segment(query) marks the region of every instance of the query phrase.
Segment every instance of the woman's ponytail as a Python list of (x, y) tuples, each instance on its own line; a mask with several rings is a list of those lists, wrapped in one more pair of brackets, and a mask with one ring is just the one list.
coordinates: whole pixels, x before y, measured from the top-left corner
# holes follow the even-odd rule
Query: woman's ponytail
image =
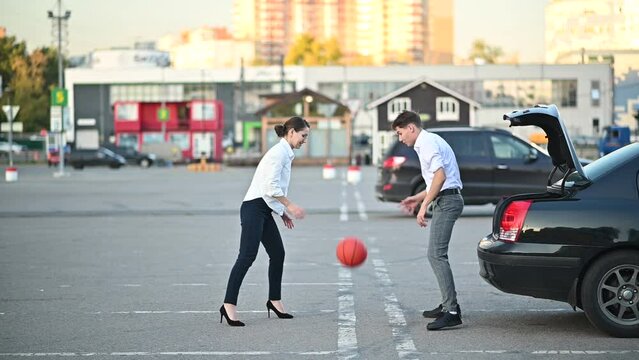
[(304, 119), (298, 116), (294, 116), (288, 120), (283, 124), (278, 124), (274, 126), (274, 129), (277, 135), (277, 136), (281, 138), (285, 136), (287, 132), (291, 129), (293, 129), (297, 132), (302, 130), (305, 128), (310, 128), (309, 123)]
[(285, 130), (285, 126), (282, 124), (278, 124), (276, 125), (275, 125), (274, 129), (278, 137), (280, 137), (280, 138), (284, 136), (286, 132)]

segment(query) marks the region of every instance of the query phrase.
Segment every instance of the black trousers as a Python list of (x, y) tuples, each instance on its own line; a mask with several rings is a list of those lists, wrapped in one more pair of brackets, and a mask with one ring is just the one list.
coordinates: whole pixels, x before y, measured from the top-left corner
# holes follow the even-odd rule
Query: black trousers
[(240, 249), (239, 254), (230, 274), (224, 302), (236, 305), (239, 292), (244, 277), (256, 258), (261, 241), (270, 259), (268, 272), (269, 284), (269, 300), (281, 300), (281, 283), (285, 253), (281, 236), (272, 215), (272, 210), (261, 197), (253, 200), (243, 202), (240, 209), (241, 227)]

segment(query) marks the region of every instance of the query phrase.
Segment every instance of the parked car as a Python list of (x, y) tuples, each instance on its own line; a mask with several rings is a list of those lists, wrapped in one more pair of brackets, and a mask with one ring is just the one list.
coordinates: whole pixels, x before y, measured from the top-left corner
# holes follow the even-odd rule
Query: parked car
[(536, 107), (503, 115), (514, 126), (540, 126), (548, 136), (548, 150), (556, 169), (552, 170), (562, 176), (540, 193), (514, 195), (500, 202), (494, 211), (492, 232), (480, 241), (477, 248), (481, 278), (504, 292), (567, 302), (575, 308), (583, 309), (590, 322), (600, 330), (617, 337), (639, 337), (639, 143), (628, 145), (582, 167), (555, 105)]
[(72, 167), (76, 169), (82, 169), (86, 166), (108, 166), (115, 169), (119, 168), (122, 166), (126, 165), (126, 160), (122, 156), (115, 153), (110, 150), (103, 147), (101, 147), (95, 150), (75, 150), (71, 152), (68, 160)]
[[(475, 204), (496, 203), (503, 197), (518, 193), (544, 191), (548, 180), (548, 173), (553, 167), (552, 161), (543, 149), (516, 136), (505, 130), (486, 128), (459, 127), (455, 128), (436, 128), (427, 130), (442, 137), (453, 148), (459, 167), (463, 186), (462, 193), (465, 204)], [(376, 186), (376, 196), (380, 201), (398, 202), (425, 189), (426, 185), (421, 174), (419, 161), (415, 150), (398, 141), (391, 146), (378, 170), (378, 178)]]
[(151, 153), (138, 152), (138, 151), (131, 147), (124, 146), (120, 146), (113, 144), (106, 144), (102, 146), (108, 149), (119, 155), (123, 156), (128, 163), (135, 164), (147, 169), (149, 167), (156, 161), (156, 155)]
[(9, 147), (9, 143), (4, 141), (0, 141), (0, 155), (4, 156), (8, 156), (10, 148), (13, 154), (19, 154), (26, 150), (26, 147), (22, 145), (16, 143), (12, 143)]

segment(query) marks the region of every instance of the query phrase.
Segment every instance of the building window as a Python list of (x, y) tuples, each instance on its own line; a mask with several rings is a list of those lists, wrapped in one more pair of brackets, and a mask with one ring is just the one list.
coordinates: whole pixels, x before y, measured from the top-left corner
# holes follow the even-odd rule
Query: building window
[(192, 119), (200, 121), (205, 120), (215, 120), (216, 118), (215, 104), (206, 102), (193, 102), (191, 106), (192, 112)]
[(598, 134), (600, 130), (599, 118), (593, 118), (592, 121), (593, 132), (594, 134)]
[(116, 117), (118, 121), (138, 121), (138, 104), (118, 104), (116, 108)]
[(436, 97), (436, 112), (435, 121), (459, 121), (460, 118), (459, 113), (459, 101), (452, 97)]
[(388, 103), (387, 119), (390, 123), (395, 120), (399, 114), (406, 110), (411, 110), (411, 99), (407, 97), (400, 97), (392, 99)]
[(120, 146), (128, 147), (136, 149), (136, 150), (139, 149), (139, 135), (137, 134), (131, 134), (123, 133), (117, 135), (118, 137), (118, 142)]
[(142, 143), (144, 144), (148, 144), (163, 143), (164, 141), (164, 137), (162, 133), (158, 132), (146, 132), (142, 134)]
[(552, 103), (553, 103), (561, 107), (577, 107), (577, 80), (552, 80)]
[(600, 105), (600, 99), (601, 95), (600, 90), (600, 81), (598, 80), (592, 80), (591, 83), (591, 106), (595, 107), (599, 107)]
[(181, 150), (188, 150), (189, 146), (189, 138), (188, 133), (173, 133), (169, 134), (169, 142), (173, 144), (178, 146)]

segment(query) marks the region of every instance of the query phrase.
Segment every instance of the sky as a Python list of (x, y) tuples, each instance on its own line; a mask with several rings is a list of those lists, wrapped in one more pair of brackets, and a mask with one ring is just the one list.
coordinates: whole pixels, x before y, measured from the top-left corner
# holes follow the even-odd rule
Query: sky
[[(157, 41), (161, 36), (203, 26), (232, 26), (232, 0), (62, 0), (63, 7), (71, 11), (68, 32), (68, 54), (73, 55), (84, 55), (95, 49), (118, 47), (132, 47), (135, 41)], [(473, 40), (481, 38), (489, 44), (501, 47), (507, 56), (518, 55), (520, 62), (544, 62), (544, 7), (551, 0), (454, 0), (455, 32), (455, 56), (468, 57)], [(46, 11), (56, 9), (56, 0), (0, 0), (0, 27), (5, 27), (9, 36), (16, 36), (18, 40), (26, 42), (30, 51), (38, 47), (55, 45), (50, 22)]]

